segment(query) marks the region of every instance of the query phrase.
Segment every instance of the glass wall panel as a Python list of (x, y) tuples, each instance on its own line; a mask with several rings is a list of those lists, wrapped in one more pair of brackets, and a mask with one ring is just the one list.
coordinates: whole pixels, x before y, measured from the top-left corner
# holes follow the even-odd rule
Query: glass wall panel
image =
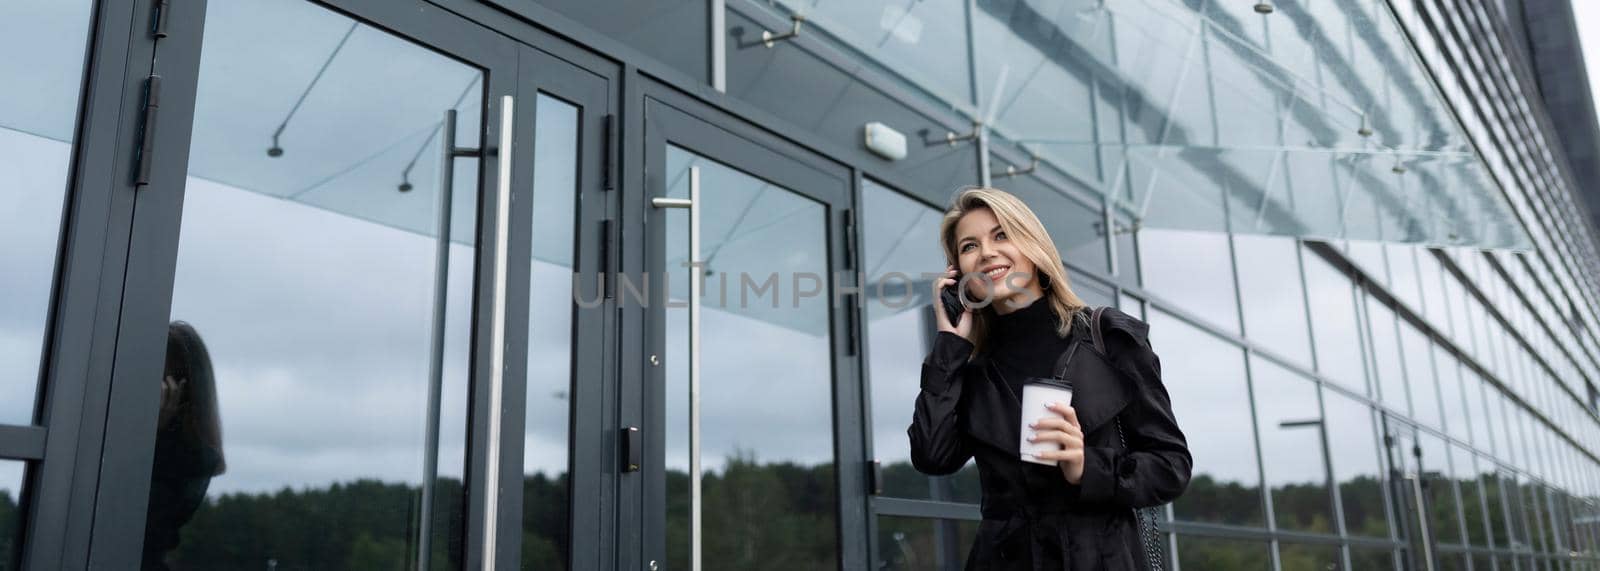
[(1433, 363), (1432, 342), (1409, 322), (1401, 319), (1400, 324), (1401, 353), (1405, 364), (1408, 392), (1410, 396), (1413, 417), (1423, 425), (1434, 428), (1440, 427), (1440, 409)]
[(575, 221), (578, 216), (578, 163), (580, 109), (541, 93), (535, 102), (534, 177), (530, 274), (529, 337), (523, 462), (522, 567), (529, 569), (564, 569), (570, 552), (569, 481), (571, 398), (573, 390), (573, 330), (574, 304), (550, 295), (553, 284), (571, 283), (575, 268)]
[(887, 571), (894, 570), (910, 571), (960, 569), (964, 564), (976, 535), (978, 525), (977, 521), (880, 516), (877, 519), (877, 549), (875, 569)]
[(1188, 312), (1202, 318), (1226, 331), (1239, 332), (1239, 321), (1228, 235), (1210, 232), (1145, 229), (1138, 233), (1142, 273), (1146, 288)]
[(1372, 396), (1393, 410), (1409, 415), (1410, 404), (1404, 376), (1401, 345), (1398, 338), (1396, 318), (1392, 310), (1371, 296), (1365, 296), (1375, 375), (1376, 379), (1374, 386), (1375, 392)]
[(1354, 299), (1354, 286), (1347, 276), (1330, 265), (1321, 256), (1302, 246), (1307, 292), (1310, 308), (1310, 316), (1316, 351), (1317, 367), (1320, 373), (1358, 392), (1366, 392), (1366, 378), (1357, 308)]
[(66, 202), (79, 99), (85, 66), (85, 52), (94, 2), (90, 0), (21, 0), (0, 3), (0, 20), (7, 31), (0, 35), (0, 52), (14, 55), (0, 59), (0, 84), (12, 87), (0, 90), (0, 171), (7, 179), (0, 190), (0, 243), (8, 244), (0, 254), (0, 324), (0, 424), (32, 424), (63, 212)]
[(1383, 243), (1363, 240), (1352, 240), (1347, 242), (1347, 256), (1374, 281), (1387, 286), (1389, 282), (1388, 271), (1386, 265)]
[(1466, 543), (1472, 546), (1481, 547), (1490, 547), (1489, 536), (1490, 530), (1484, 489), (1481, 478), (1478, 456), (1460, 445), (1452, 445), (1452, 459), (1461, 499), (1461, 510), (1466, 532)]
[(1461, 284), (1452, 273), (1445, 272), (1442, 281), (1450, 317), (1451, 338), (1462, 351), (1469, 355), (1473, 354), (1475, 341), (1468, 315), (1468, 297)]
[(1242, 350), (1157, 309), (1148, 314), (1151, 344), (1162, 360), (1162, 375), (1179, 425), (1185, 429), (1194, 463), (1190, 485), (1185, 493), (1173, 504), (1177, 519), (1243, 525), (1264, 526), (1259, 487), (1260, 483), (1249, 404), (1249, 396)]
[(1420, 249), (1415, 252), (1422, 292), (1423, 311), (1427, 321), (1437, 330), (1448, 336), (1451, 326), (1448, 307), (1448, 298), (1444, 291), (1443, 282), (1447, 279), (1453, 279), (1445, 275), (1433, 251), (1428, 249)]
[(1340, 569), (1342, 565), (1339, 545), (1329, 544), (1317, 544), (1281, 542), (1279, 550), (1282, 571), (1323, 571)]
[(0, 461), (0, 568), (16, 570), (21, 556), (21, 546), (20, 542), (23, 522), (23, 514), (21, 510), (25, 463), (14, 461)]
[(1177, 557), (1179, 568), (1187, 570), (1267, 570), (1272, 568), (1269, 545), (1264, 542), (1248, 540), (1190, 536), (1180, 534), (1177, 538)]
[(947, 264), (937, 240), (942, 212), (868, 179), (863, 182), (861, 219), (872, 221), (862, 225), (862, 260), (865, 282), (871, 286), (865, 292), (867, 367), (871, 389), (872, 449), (874, 458), (882, 463), (884, 496), (969, 502), (979, 502), (976, 465), (970, 463), (956, 475), (932, 478), (918, 472), (911, 466), (907, 431), (920, 385), (921, 363), (930, 350), (935, 331), (932, 312), (931, 282), (920, 274), (940, 272)]
[(1350, 549), (1351, 557), (1351, 570), (1371, 570), (1397, 569), (1395, 553), (1393, 550), (1379, 548), (1362, 545), (1352, 545)]
[[(305, 568), (392, 568), (424, 556), (428, 567), (460, 566), (468, 383), (479, 160), (455, 157), (453, 180), (441, 181), (443, 129), (452, 129), (460, 142), (479, 139), (484, 72), (309, 2), (256, 0), (214, 3), (208, 7), (177, 259), (163, 379), (149, 379), (149, 390), (162, 394), (144, 547), (145, 566), (205, 569), (256, 568), (273, 559)], [(443, 122), (447, 109), (461, 113), (454, 126)], [(437, 433), (428, 431), (431, 410), (438, 413)], [(285, 116), (305, 96), (285, 127)]]
[(1385, 538), (1389, 537), (1389, 525), (1384, 503), (1383, 478), (1378, 441), (1372, 409), (1365, 404), (1335, 391), (1325, 389), (1323, 393), (1325, 417), (1335, 477), (1337, 479), (1346, 528), (1351, 535)]
[(1389, 289), (1397, 297), (1408, 307), (1414, 310), (1421, 311), (1420, 284), (1417, 273), (1415, 258), (1415, 247), (1409, 244), (1384, 243), (1390, 278)]
[(1312, 364), (1309, 331), (1306, 318), (1305, 292), (1302, 286), (1297, 242), (1291, 238), (1245, 235), (1234, 235), (1234, 246), (1238, 260), (1239, 296), (1244, 305), (1245, 335), (1253, 341), (1304, 365)]
[(710, 15), (709, 0), (489, 0), (516, 10), (532, 4), (542, 5), (602, 34), (627, 45), (650, 57), (656, 58), (673, 68), (705, 83), (710, 82)]
[(1480, 456), (1478, 466), (1481, 474), (1482, 489), (1488, 509), (1489, 523), (1489, 535), (1495, 548), (1509, 548), (1512, 544), (1510, 525), (1511, 520), (1507, 498), (1507, 489), (1500, 469), (1487, 459)]
[(1441, 345), (1432, 343), (1433, 355), (1437, 370), (1439, 394), (1441, 406), (1441, 418), (1449, 435), (1462, 441), (1471, 442), (1469, 424), (1474, 419), (1466, 415), (1467, 408), (1466, 401), (1462, 391), (1461, 374), (1463, 368), (1452, 354)]
[[(957, 101), (970, 102), (973, 80), (967, 52), (970, 40), (967, 34), (966, 5), (960, 0), (936, 0), (911, 3), (887, 2), (828, 2), (820, 0), (778, 0), (786, 9), (784, 15), (790, 12), (804, 14), (807, 25), (825, 29), (837, 40), (859, 51), (864, 58), (893, 71), (921, 88)], [(772, 0), (733, 0), (753, 6), (766, 7)], [(1014, 97), (1029, 92), (1024, 90), (1010, 95)], [(1077, 99), (1087, 105), (1088, 97)], [(1023, 65), (1037, 70), (1038, 65)], [(752, 39), (760, 39), (757, 31)], [(1055, 92), (1041, 84), (1040, 88)]]
[(1319, 405), (1317, 386), (1310, 380), (1259, 357), (1251, 356), (1250, 363), (1253, 394), (1263, 457), (1267, 459), (1263, 466), (1271, 495), (1275, 523), (1279, 529), (1318, 533), (1337, 534), (1328, 485), (1323, 438), (1324, 422)]
[(1445, 441), (1432, 434), (1419, 432), (1416, 440), (1422, 451), (1421, 465), (1429, 509), (1428, 520), (1438, 542), (1446, 544), (1460, 544), (1464, 541), (1460, 519), (1461, 509), (1457, 496), (1455, 471)]

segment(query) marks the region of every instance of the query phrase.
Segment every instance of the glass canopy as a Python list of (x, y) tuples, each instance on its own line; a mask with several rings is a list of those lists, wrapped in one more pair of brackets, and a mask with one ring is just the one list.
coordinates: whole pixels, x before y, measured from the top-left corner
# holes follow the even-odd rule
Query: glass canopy
[(983, 124), (995, 138), (1012, 143), (1102, 193), (1146, 227), (1516, 249), (1529, 249), (1532, 244), (1424, 69), (1384, 0), (1273, 0), (1271, 14), (1257, 13), (1253, 2), (1188, 0), (976, 0), (901, 0), (743, 0), (781, 18), (804, 17), (804, 33), (818, 34), (847, 53), (891, 73), (904, 85)]

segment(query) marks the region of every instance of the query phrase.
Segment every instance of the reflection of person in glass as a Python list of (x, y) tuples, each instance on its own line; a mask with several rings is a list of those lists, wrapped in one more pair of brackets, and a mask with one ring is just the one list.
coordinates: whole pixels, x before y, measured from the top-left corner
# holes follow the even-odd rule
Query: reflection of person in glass
[(179, 532), (204, 502), (210, 479), (225, 470), (216, 388), (210, 357), (197, 331), (186, 322), (177, 321), (170, 324), (166, 353), (166, 363), (160, 385), (160, 408), (145, 533), (143, 569), (167, 569), (165, 555), (179, 544)]
[[(944, 310), (935, 310), (938, 332), (921, 370), (921, 386), (909, 432), (912, 462), (919, 471), (934, 475), (952, 474), (975, 458), (981, 482), (983, 519), (967, 561), (968, 569), (1144, 569), (1147, 565), (1134, 509), (1171, 502), (1187, 488), (1193, 462), (1161, 379), (1159, 362), (1147, 339), (1147, 323), (1108, 306), (1101, 315), (1104, 356), (1091, 350), (1089, 321), (1092, 310), (1071, 289), (1059, 254), (1037, 216), (1015, 196), (995, 189), (974, 188), (961, 190), (944, 216), (939, 239), (951, 266), (933, 285), (937, 301), (945, 288), (960, 288), (964, 308), (954, 324)], [(1064, 368), (1072, 385), (1071, 403), (1053, 402), (1047, 410), (1021, 411), (1022, 388), (1030, 379), (1055, 377)], [(1026, 435), (1030, 442), (1050, 442), (1052, 449), (1031, 457), (1044, 463), (1021, 461), (1018, 442)], [(1071, 359), (1062, 364), (1067, 349), (1083, 340)], [(1022, 427), (1023, 413), (1038, 420)]]

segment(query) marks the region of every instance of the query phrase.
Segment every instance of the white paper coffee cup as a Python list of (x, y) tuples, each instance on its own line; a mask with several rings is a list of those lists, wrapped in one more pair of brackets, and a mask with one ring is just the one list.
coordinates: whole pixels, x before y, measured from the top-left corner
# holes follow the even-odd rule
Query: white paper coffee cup
[(1056, 465), (1056, 461), (1036, 458), (1033, 454), (1046, 451), (1056, 451), (1061, 449), (1061, 444), (1051, 441), (1031, 442), (1027, 440), (1036, 432), (1029, 425), (1045, 418), (1062, 416), (1047, 408), (1050, 403), (1060, 402), (1070, 404), (1072, 399), (1072, 390), (1066, 386), (1036, 382), (1024, 384), (1021, 407), (1020, 460), (1043, 465)]

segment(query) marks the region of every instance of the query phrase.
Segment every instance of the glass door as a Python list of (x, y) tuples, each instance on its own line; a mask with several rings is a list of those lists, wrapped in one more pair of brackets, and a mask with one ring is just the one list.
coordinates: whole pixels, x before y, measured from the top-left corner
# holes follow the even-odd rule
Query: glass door
[(167, 93), (168, 128), (189, 131), (187, 149), (161, 149), (149, 186), (138, 195), (101, 474), (90, 566), (167, 568), (365, 569), (596, 568), (599, 511), (573, 509), (573, 494), (585, 494), (585, 506), (608, 494), (595, 479), (572, 476), (601, 471), (597, 421), (574, 421), (597, 410), (606, 370), (600, 362), (608, 305), (578, 304), (575, 289), (598, 282), (610, 204), (602, 186), (610, 81), (418, 0), (243, 0), (210, 3), (194, 24), (203, 57), (172, 77), (191, 80), (192, 92)]
[(645, 167), (651, 199), (646, 219), (650, 264), (648, 366), (643, 388), (647, 425), (644, 560), (639, 568), (684, 570), (750, 568), (832, 568), (865, 566), (863, 475), (855, 336), (856, 284), (846, 259), (849, 178), (842, 170), (807, 161), (802, 153), (751, 134), (725, 130), (661, 101), (646, 99)]

